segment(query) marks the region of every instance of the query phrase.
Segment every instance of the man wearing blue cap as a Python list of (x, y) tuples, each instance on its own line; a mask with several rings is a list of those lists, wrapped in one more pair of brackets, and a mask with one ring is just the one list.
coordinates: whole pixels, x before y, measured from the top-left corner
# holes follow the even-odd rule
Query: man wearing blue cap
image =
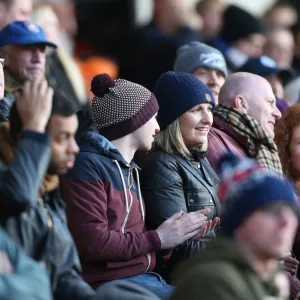
[(16, 21), (11, 22), (0, 31), (0, 51), (5, 60), (5, 68), (4, 72), (5, 76), (5, 100), (9, 109), (14, 101), (14, 93), (22, 88), (22, 85), (27, 81), (31, 81), (35, 79), (41, 79), (45, 76), (46, 56), (46, 45), (52, 48), (56, 48), (57, 46), (46, 39), (45, 33), (41, 27), (30, 21)]
[(218, 163), (221, 182), (219, 189), (219, 194), (223, 205), (221, 215), (221, 219), (224, 236), (218, 238), (208, 245), (208, 249), (191, 259), (181, 271), (178, 285), (172, 300), (195, 299), (250, 300), (273, 299), (288, 299), (289, 290), (286, 276), (279, 269), (279, 261), (286, 257), (291, 249), (298, 222), (299, 210), (292, 187), (285, 179), (280, 179), (267, 171), (261, 169), (254, 160), (246, 159), (241, 160), (230, 154), (226, 154)]

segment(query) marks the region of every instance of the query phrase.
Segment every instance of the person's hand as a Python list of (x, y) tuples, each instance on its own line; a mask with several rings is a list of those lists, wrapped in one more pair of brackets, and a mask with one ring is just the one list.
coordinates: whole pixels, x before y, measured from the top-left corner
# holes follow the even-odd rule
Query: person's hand
[(23, 129), (35, 131), (40, 132), (44, 132), (50, 116), (51, 114), (53, 94), (53, 88), (49, 87), (46, 80), (38, 81), (35, 80), (31, 82), (27, 81), (24, 85), (22, 93), (16, 93), (16, 105), (22, 121), (23, 125)]
[(291, 257), (293, 256), (289, 256), (285, 258), (284, 257), (283, 266), (283, 270), (288, 273), (292, 275), (290, 276), (295, 276), (293, 275), (297, 274), (299, 263), (299, 261), (295, 258)]
[(6, 273), (4, 274), (13, 273), (13, 268), (10, 260), (7, 254), (7, 253), (2, 250), (0, 250), (0, 273)]
[(205, 228), (205, 223), (207, 219), (206, 215), (211, 211), (207, 208), (202, 210), (195, 212), (188, 213), (183, 215), (181, 211), (177, 213), (172, 216), (157, 228), (157, 232), (161, 240), (161, 249), (169, 249), (175, 247), (180, 244), (189, 239), (191, 239), (195, 236), (199, 234), (204, 230), (203, 225)]
[(197, 240), (203, 238), (207, 233), (215, 228), (219, 222), (220, 219), (217, 217), (216, 217), (212, 220), (206, 221), (205, 223), (198, 234), (194, 237), (193, 236), (192, 240)]

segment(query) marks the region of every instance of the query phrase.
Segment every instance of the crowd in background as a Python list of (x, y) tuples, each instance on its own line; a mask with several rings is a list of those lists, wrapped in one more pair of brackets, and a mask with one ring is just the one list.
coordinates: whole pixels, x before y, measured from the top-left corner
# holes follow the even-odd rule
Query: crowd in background
[(300, 256), (300, 106), (300, 14), (293, 2), (278, 1), (259, 19), (237, 5), (225, 5), (221, 0), (200, 0), (195, 6), (184, 0), (155, 0), (153, 20), (146, 26), (129, 30), (111, 55), (96, 50), (95, 44), (77, 42), (76, 4), (69, 0), (0, 0), (0, 298), (32, 300), (164, 299), (300, 299), (300, 274), (298, 269)]

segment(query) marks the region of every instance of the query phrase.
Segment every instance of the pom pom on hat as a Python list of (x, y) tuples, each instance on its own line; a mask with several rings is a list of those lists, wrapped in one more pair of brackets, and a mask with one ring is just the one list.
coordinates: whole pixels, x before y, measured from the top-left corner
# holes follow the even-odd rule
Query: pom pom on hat
[(96, 75), (93, 79), (91, 83), (91, 90), (94, 95), (99, 98), (104, 96), (109, 90), (109, 88), (111, 88), (115, 86), (115, 82), (108, 74), (104, 73), (102, 74)]

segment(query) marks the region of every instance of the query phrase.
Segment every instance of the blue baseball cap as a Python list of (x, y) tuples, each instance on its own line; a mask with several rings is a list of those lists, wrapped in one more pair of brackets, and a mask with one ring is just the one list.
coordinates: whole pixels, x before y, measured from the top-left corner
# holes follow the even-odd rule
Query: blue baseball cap
[(47, 40), (44, 30), (36, 24), (30, 21), (13, 21), (4, 27), (0, 32), (0, 48), (10, 44), (22, 45), (26, 45), (43, 44), (53, 48), (58, 48), (55, 44)]
[(252, 58), (247, 61), (244, 65), (237, 70), (237, 72), (246, 72), (255, 74), (260, 76), (265, 77), (273, 75), (277, 75), (283, 84), (284, 85), (288, 83), (295, 75), (295, 72), (290, 68), (284, 69), (278, 68), (278, 67), (275, 61), (271, 58), (267, 56), (261, 56), (257, 58)]

